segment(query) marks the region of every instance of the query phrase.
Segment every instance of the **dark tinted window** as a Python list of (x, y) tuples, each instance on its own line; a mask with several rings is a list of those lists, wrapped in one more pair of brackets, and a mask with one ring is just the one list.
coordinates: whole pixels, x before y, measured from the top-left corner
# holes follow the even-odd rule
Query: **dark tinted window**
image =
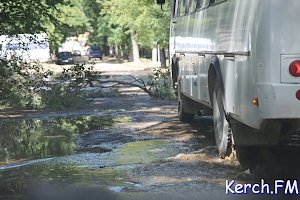
[(72, 56), (71, 52), (61, 52), (57, 55), (60, 57), (71, 57)]
[(91, 47), (90, 50), (93, 51), (102, 51), (100, 47)]
[(90, 49), (90, 51), (97, 52), (101, 52), (101, 49)]
[(173, 18), (177, 17), (177, 12), (176, 14), (177, 10), (177, 7), (176, 9), (177, 5), (177, 0), (173, 0), (173, 5), (172, 3), (173, 7), (172, 5), (173, 8), (172, 13)]

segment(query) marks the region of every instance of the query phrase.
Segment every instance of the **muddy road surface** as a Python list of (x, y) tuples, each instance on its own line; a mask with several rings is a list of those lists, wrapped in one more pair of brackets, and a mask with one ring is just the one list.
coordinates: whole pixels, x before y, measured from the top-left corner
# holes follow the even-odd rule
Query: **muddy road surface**
[[(64, 199), (69, 200), (135, 199), (140, 200), (147, 199), (283, 199), (298, 199), (299, 195), (294, 194), (287, 196), (283, 194), (277, 195), (241, 194), (226, 194), (226, 180), (234, 180), (238, 183), (247, 184), (260, 182), (262, 178), (271, 185), (275, 179), (299, 179), (299, 151), (295, 150), (291, 152), (282, 148), (274, 152), (274, 160), (256, 176), (242, 169), (234, 156), (223, 160), (218, 157), (215, 144), (211, 117), (197, 117), (192, 124), (181, 123), (177, 118), (177, 101), (155, 100), (150, 98), (145, 94), (135, 95), (130, 94), (120, 97), (95, 99), (92, 105), (81, 110), (76, 110), (60, 112), (29, 112), (5, 114), (1, 114), (0, 127), (1, 132), (0, 139), (1, 146), (0, 153), (0, 199), (30, 199), (37, 200)], [(273, 172), (265, 174), (266, 170)]]

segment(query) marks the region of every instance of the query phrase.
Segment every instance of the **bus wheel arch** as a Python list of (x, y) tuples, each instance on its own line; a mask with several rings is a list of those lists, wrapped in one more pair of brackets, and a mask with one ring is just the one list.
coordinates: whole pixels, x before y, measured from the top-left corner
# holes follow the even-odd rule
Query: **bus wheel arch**
[[(215, 86), (216, 81), (217, 81), (221, 90), (223, 95), (225, 94), (224, 88), (223, 79), (220, 67), (219, 60), (217, 56), (213, 56), (211, 60), (211, 61), (208, 72), (208, 79), (209, 93), (211, 102), (211, 104), (213, 99), (212, 99)], [(224, 100), (224, 98), (222, 99)], [(222, 102), (224, 103), (226, 102)]]
[(226, 115), (226, 112), (224, 98), (224, 87), (219, 64), (217, 56), (214, 56), (210, 65), (208, 73), (208, 81), (211, 104), (213, 108), (213, 112), (214, 130), (217, 148), (219, 152), (220, 158), (224, 158), (231, 155), (232, 149), (232, 131)]

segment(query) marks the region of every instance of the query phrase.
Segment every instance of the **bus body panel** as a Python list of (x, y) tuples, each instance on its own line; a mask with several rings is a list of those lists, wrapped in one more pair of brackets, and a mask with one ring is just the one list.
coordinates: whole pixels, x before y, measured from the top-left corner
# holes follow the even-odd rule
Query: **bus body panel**
[[(181, 16), (174, 17), (171, 27), (170, 43), (171, 57), (178, 57), (180, 86), (181, 92), (186, 96), (204, 105), (211, 107), (208, 78), (208, 72), (211, 65), (212, 57), (217, 56), (219, 61), (223, 81), (225, 110), (232, 118), (248, 126), (259, 130), (265, 120), (274, 119), (300, 119), (300, 101), (296, 99), (295, 94), (300, 88), (300, 78), (292, 77), (289, 72), (289, 64), (295, 60), (300, 60), (300, 38), (297, 12), (300, 8), (300, 1), (296, 0), (285, 1), (281, 0), (229, 0), (208, 6)], [(251, 101), (255, 98), (259, 98), (259, 106), (255, 106)], [(181, 10), (180, 5), (173, 10)]]
[[(259, 0), (250, 1), (240, 0), (234, 1), (230, 0), (222, 4), (218, 4), (186, 16), (177, 17), (174, 31), (171, 31), (171, 38), (175, 37), (175, 44), (174, 49), (181, 54), (179, 63), (180, 67), (181, 87), (183, 94), (197, 101), (211, 106), (208, 85), (208, 71), (210, 64), (211, 55), (217, 54), (221, 64), (220, 65), (224, 81), (227, 112), (232, 113), (234, 117), (252, 127), (259, 127), (260, 119), (256, 116), (260, 115), (258, 109), (251, 104), (251, 100), (257, 93), (254, 80), (256, 75), (255, 68), (248, 68), (251, 61), (247, 56), (251, 49), (251, 33), (253, 32), (254, 22), (257, 16), (257, 8), (259, 5)], [(234, 60), (226, 59), (223, 55), (227, 53), (240, 54), (242, 56), (236, 56)], [(252, 80), (251, 85), (237, 84), (241, 80)], [(196, 66), (194, 60), (199, 60)], [(244, 113), (247, 113), (245, 117)]]

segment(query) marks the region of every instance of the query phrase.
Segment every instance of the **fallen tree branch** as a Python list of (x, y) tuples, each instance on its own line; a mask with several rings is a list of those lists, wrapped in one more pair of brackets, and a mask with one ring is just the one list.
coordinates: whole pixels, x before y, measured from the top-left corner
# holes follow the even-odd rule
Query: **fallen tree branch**
[[(92, 81), (96, 82), (100, 84), (116, 83), (113, 85), (108, 87), (115, 87), (119, 85), (125, 85), (139, 88), (145, 92), (151, 97), (155, 97), (155, 95), (152, 91), (147, 88), (145, 84), (141, 85), (141, 84), (134, 83), (138, 80), (136, 80), (132, 82), (121, 81), (115, 80), (105, 80), (93, 79)], [(99, 86), (102, 87), (103, 89), (103, 86)]]
[(116, 80), (104, 79), (100, 76), (101, 72), (91, 71), (91, 68), (87, 68), (82, 65), (76, 65), (69, 69), (63, 71), (62, 76), (63, 80), (67, 78), (70, 82), (69, 81), (68, 87), (72, 89), (77, 89), (81, 90), (88, 87), (96, 87), (100, 89), (103, 88), (113, 88), (119, 85), (129, 86), (138, 88), (146, 93), (153, 98), (172, 98), (173, 96), (171, 89), (167, 86), (169, 70), (164, 71), (160, 69), (154, 70), (154, 74), (148, 76), (150, 77), (146, 80), (130, 75), (131, 80)]
[(137, 82), (141, 83), (146, 89), (146, 85), (144, 81), (145, 80), (143, 80), (139, 78), (137, 78), (131, 75), (129, 75), (131, 78)]

